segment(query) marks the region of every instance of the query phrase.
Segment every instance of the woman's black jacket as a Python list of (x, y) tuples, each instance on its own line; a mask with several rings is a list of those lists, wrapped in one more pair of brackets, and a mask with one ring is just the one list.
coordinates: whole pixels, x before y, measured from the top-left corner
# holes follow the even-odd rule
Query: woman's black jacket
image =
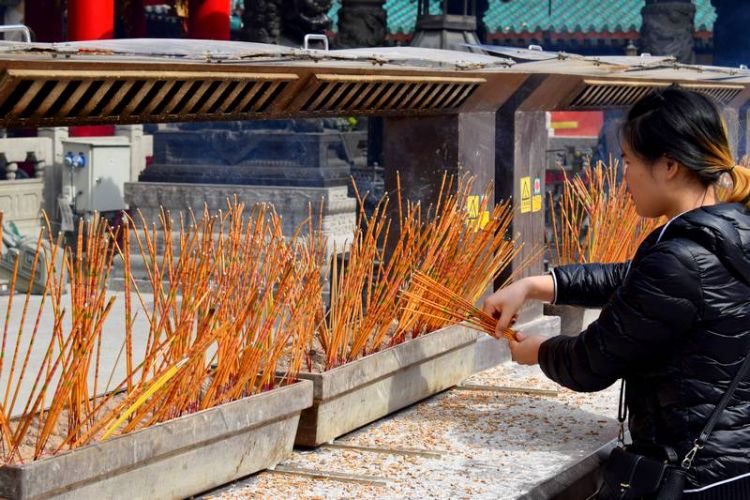
[[(549, 378), (575, 391), (599, 391), (623, 377), (627, 380), (626, 398), (630, 414), (629, 428), (634, 441), (672, 446), (682, 458), (691, 447), (750, 349), (750, 211), (742, 204), (722, 204), (700, 208), (683, 214), (647, 237), (631, 263), (574, 265), (554, 268), (556, 303), (592, 307), (603, 307), (600, 317), (577, 337), (556, 337), (543, 342), (539, 354), (539, 365)], [(692, 486), (702, 486), (750, 472), (750, 379), (740, 384), (734, 398), (722, 415), (705, 448), (699, 451), (689, 474)]]

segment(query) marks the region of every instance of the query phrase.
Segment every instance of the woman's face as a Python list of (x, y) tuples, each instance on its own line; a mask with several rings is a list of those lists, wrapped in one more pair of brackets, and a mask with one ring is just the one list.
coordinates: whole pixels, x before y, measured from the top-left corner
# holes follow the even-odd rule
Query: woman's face
[(659, 173), (662, 168), (666, 168), (662, 160), (652, 165), (646, 163), (630, 149), (629, 145), (622, 143), (623, 152), (624, 176), (638, 214), (644, 217), (656, 218), (666, 214), (666, 203), (669, 190), (665, 181)]

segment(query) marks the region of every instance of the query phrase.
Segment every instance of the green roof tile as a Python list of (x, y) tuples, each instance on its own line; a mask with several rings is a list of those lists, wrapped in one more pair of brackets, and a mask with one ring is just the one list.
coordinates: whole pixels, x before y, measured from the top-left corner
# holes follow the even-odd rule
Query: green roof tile
[[(490, 6), (485, 16), (485, 22), (490, 32), (531, 32), (540, 30), (572, 33), (583, 30), (585, 25), (587, 32), (609, 32), (639, 30), (641, 25), (641, 10), (646, 0), (552, 0), (552, 16), (549, 15), (549, 3), (544, 0), (512, 0), (506, 3), (496, 0), (490, 0)], [(409, 33), (413, 31), (416, 20), (417, 4), (416, 0), (386, 0), (385, 7), (388, 14), (388, 33)], [(710, 0), (693, 0), (696, 6), (695, 26), (697, 30), (712, 30), (716, 15)], [(333, 20), (333, 29), (337, 31), (338, 13), (341, 0), (335, 0), (329, 14)], [(441, 0), (431, 0), (433, 12), (438, 12)]]

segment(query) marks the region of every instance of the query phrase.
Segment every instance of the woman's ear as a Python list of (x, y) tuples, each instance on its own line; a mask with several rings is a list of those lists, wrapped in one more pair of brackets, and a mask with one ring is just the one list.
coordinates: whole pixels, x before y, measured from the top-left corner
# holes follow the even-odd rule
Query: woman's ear
[(669, 158), (665, 158), (665, 165), (666, 169), (665, 174), (666, 172), (665, 179), (667, 180), (671, 180), (677, 177), (679, 173), (680, 169), (679, 167), (679, 163)]

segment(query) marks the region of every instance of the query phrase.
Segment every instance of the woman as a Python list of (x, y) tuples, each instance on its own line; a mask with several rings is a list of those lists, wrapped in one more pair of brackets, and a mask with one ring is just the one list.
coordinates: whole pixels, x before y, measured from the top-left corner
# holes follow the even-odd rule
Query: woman
[[(750, 349), (750, 170), (734, 165), (725, 126), (716, 105), (702, 94), (671, 87), (643, 98), (629, 111), (622, 133), (624, 176), (639, 215), (651, 218), (664, 217), (670, 221), (647, 237), (630, 263), (557, 266), (549, 275), (525, 278), (487, 298), (483, 309), (498, 318), (498, 331), (507, 327), (526, 300), (602, 308), (600, 317), (577, 337), (518, 336), (511, 344), (512, 358), (520, 364), (538, 364), (550, 379), (575, 391), (599, 391), (625, 378), (630, 435), (635, 443), (672, 447), (681, 460), (690, 450)], [(742, 381), (703, 449), (698, 450), (689, 470), (685, 498), (750, 498), (750, 380)]]

